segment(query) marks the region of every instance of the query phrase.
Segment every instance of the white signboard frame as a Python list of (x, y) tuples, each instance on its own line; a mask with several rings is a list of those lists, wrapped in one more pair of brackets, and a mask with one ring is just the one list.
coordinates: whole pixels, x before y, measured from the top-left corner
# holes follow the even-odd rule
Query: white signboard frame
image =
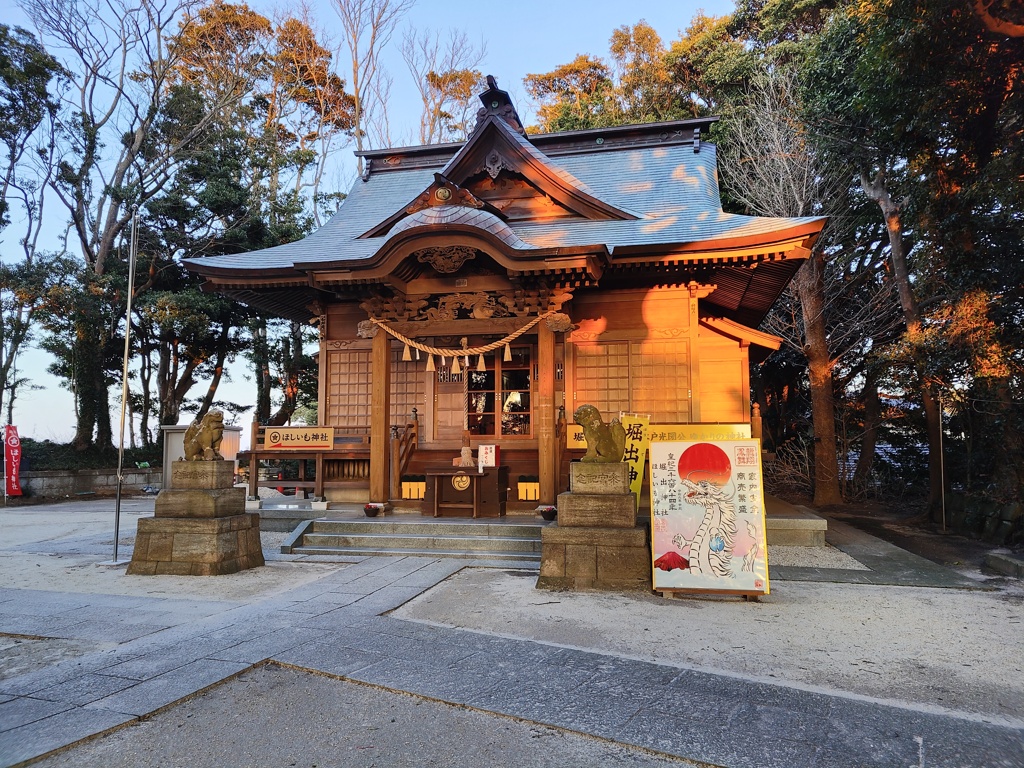
[(658, 591), (709, 592), (755, 596), (769, 594), (769, 586), (760, 442), (756, 440), (707, 440), (660, 442), (655, 439), (651, 444), (652, 511), (651, 532), (654, 589)]

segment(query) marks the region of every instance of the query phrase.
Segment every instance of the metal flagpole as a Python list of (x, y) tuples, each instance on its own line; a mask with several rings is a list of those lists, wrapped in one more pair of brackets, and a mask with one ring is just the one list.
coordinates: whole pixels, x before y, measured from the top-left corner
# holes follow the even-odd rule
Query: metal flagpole
[(946, 532), (946, 504), (945, 481), (944, 458), (943, 436), (944, 428), (944, 416), (942, 395), (939, 394), (938, 399), (940, 423), (939, 446), (941, 494), (942, 531)]
[(113, 564), (118, 564), (118, 546), (120, 511), (123, 477), (124, 440), (128, 390), (128, 372), (130, 349), (130, 334), (132, 301), (133, 295), (137, 245), (137, 226), (138, 204), (132, 206), (132, 216), (129, 255), (129, 269), (127, 291), (126, 324), (122, 376), (122, 391), (120, 421), (120, 432), (115, 509), (114, 541), (113, 548)]

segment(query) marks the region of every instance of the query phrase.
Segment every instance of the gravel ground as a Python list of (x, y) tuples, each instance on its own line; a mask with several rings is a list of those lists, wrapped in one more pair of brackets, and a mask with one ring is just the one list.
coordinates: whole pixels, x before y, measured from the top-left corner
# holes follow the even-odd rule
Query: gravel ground
[(645, 593), (540, 592), (535, 589), (536, 573), (469, 568), (457, 574), (396, 610), (396, 616), (416, 621), (594, 650), (599, 652), (834, 692), (838, 691), (1020, 724), (1024, 719), (1024, 658), (1020, 651), (1021, 630), (1024, 625), (1024, 586), (1011, 581), (995, 592), (808, 582), (771, 582), (771, 594), (754, 603), (726, 597), (661, 598)]

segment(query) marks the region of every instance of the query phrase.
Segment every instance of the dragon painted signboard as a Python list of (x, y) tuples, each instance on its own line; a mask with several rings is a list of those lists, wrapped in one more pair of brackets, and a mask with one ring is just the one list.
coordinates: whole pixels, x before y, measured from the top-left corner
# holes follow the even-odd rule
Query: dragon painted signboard
[(651, 457), (653, 586), (656, 591), (720, 592), (729, 594), (760, 595), (769, 593), (763, 486), (759, 441), (750, 439), (678, 441), (658, 441), (652, 427)]

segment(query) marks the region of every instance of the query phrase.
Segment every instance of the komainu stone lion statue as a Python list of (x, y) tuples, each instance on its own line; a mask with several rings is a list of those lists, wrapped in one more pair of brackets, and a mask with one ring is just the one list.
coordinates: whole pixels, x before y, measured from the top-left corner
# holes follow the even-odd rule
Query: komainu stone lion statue
[(189, 461), (208, 461), (223, 460), (219, 448), (223, 438), (224, 428), (224, 416), (221, 411), (211, 410), (204, 415), (201, 421), (193, 421), (186, 430), (183, 438), (184, 448), (184, 460)]
[(574, 414), (574, 422), (582, 427), (587, 445), (587, 453), (582, 457), (581, 462), (604, 463), (614, 463), (621, 462), (624, 454), (626, 435), (625, 430), (617, 418), (613, 419), (610, 425), (604, 423), (601, 414), (594, 405), (585, 404), (578, 407)]

